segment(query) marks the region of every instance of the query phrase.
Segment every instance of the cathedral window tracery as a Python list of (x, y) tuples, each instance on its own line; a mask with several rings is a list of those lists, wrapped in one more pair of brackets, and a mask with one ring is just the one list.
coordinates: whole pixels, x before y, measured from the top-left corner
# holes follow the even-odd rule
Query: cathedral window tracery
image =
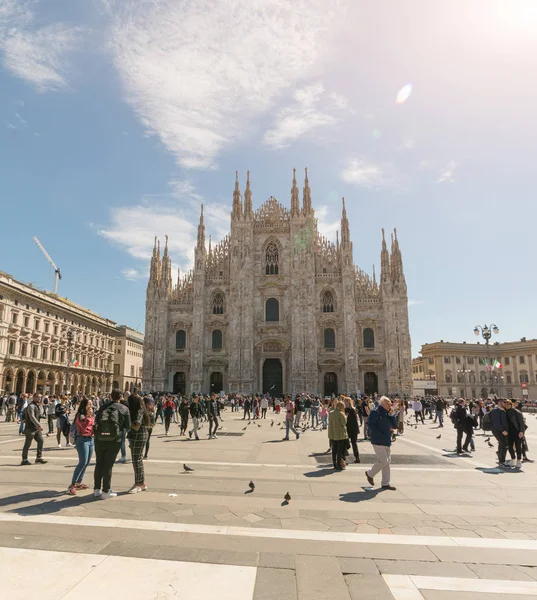
[(334, 311), (334, 298), (332, 292), (328, 290), (324, 292), (322, 299), (322, 312), (327, 313), (335, 312)]
[(219, 292), (214, 295), (213, 302), (213, 308), (212, 312), (216, 315), (220, 315), (224, 314), (225, 307), (225, 303), (223, 294)]
[(279, 275), (279, 253), (278, 246), (274, 242), (270, 242), (267, 246), (265, 253), (265, 275)]

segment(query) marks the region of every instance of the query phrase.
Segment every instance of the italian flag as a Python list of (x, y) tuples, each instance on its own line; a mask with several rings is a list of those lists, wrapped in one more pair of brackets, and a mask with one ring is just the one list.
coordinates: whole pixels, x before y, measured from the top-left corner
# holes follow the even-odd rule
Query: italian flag
[(493, 365), (494, 368), (500, 369), (502, 368), (502, 364), (496, 359), (495, 358)]
[(79, 364), (80, 364), (78, 360), (74, 359), (71, 360), (67, 359), (66, 361), (68, 365), (75, 367), (79, 366)]

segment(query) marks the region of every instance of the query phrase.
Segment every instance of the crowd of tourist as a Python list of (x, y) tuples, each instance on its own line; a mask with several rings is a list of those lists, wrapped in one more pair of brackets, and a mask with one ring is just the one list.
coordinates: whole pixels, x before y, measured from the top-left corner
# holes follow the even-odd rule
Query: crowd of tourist
[(365, 473), (368, 483), (373, 486), (375, 476), (381, 472), (383, 489), (396, 490), (390, 480), (391, 445), (405, 430), (405, 426), (417, 427), (428, 422), (436, 423), (439, 429), (444, 427), (445, 417), (449, 418), (456, 431), (456, 455), (463, 455), (475, 451), (474, 432), (480, 430), (491, 439), (496, 438), (498, 463), (501, 469), (521, 469), (523, 461), (530, 462), (525, 431), (527, 427), (520, 401), (508, 399), (468, 401), (462, 398), (449, 401), (441, 397), (405, 398), (340, 396), (328, 398), (307, 394), (272, 399), (269, 395), (194, 395), (190, 398), (167, 393), (129, 394), (114, 389), (110, 394), (87, 396), (9, 394), (0, 397), (0, 415), (17, 426), (19, 435), (25, 436), (21, 465), (31, 465), (28, 456), (32, 441), (36, 443), (36, 464), (46, 464), (43, 455), (43, 431), (47, 428), (46, 438), (52, 436), (60, 449), (64, 439), (65, 446), (74, 446), (78, 454), (78, 462), (67, 491), (72, 495), (89, 488), (83, 481), (87, 467), (95, 453), (93, 496), (104, 499), (116, 496), (111, 487), (113, 467), (120, 454), (119, 462), (127, 462), (126, 447), (130, 448), (134, 482), (128, 493), (134, 494), (147, 490), (144, 462), (148, 457), (152, 432), (159, 420), (167, 437), (172, 423), (178, 424), (180, 435), (198, 441), (202, 423), (208, 422), (208, 439), (214, 440), (221, 425), (223, 411), (229, 408), (232, 413), (242, 412), (242, 419), (247, 421), (266, 420), (269, 408), (276, 417), (283, 412), (285, 435), (282, 441), (289, 441), (292, 432), (297, 440), (305, 430), (327, 430), (333, 467), (337, 471), (345, 470), (352, 452), (355, 463), (360, 463), (358, 440), (360, 433), (371, 442), (377, 462)]

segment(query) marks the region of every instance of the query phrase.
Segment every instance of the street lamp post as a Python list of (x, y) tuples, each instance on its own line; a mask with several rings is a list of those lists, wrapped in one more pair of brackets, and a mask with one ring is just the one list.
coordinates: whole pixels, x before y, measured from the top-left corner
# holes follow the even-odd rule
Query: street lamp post
[(464, 396), (466, 400), (467, 392), (467, 385), (466, 374), (470, 372), (470, 369), (468, 369), (466, 363), (463, 363), (463, 364), (462, 368), (458, 369), (457, 372), (458, 373), (463, 375), (464, 392)]
[(487, 364), (487, 368), (489, 371), (489, 393), (492, 386), (492, 370), (490, 362), (490, 347), (489, 343), (491, 338), (493, 334), (499, 334), (499, 329), (496, 324), (491, 323), (490, 327), (487, 325), (482, 326), (478, 325), (474, 326), (474, 334), (477, 336), (481, 335), (485, 341), (486, 345)]
[(66, 393), (69, 394), (70, 392), (70, 373), (71, 359), (72, 361), (71, 354), (71, 347), (74, 336), (73, 328), (69, 327), (66, 332), (67, 342), (67, 359), (66, 382)]

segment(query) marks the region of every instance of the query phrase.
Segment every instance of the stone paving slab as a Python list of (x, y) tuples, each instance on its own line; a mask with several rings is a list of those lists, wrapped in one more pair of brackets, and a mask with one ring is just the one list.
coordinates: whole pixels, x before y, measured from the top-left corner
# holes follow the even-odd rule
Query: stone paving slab
[(351, 600), (393, 600), (393, 596), (381, 575), (371, 574), (352, 574), (344, 576), (349, 590)]
[(297, 583), (294, 571), (271, 568), (258, 567), (253, 600), (297, 600)]
[(335, 597), (339, 600), (352, 600), (344, 577), (341, 572), (337, 559), (333, 557), (308, 556), (298, 555), (295, 560), (296, 568), (296, 579), (299, 599), (333, 600)]

